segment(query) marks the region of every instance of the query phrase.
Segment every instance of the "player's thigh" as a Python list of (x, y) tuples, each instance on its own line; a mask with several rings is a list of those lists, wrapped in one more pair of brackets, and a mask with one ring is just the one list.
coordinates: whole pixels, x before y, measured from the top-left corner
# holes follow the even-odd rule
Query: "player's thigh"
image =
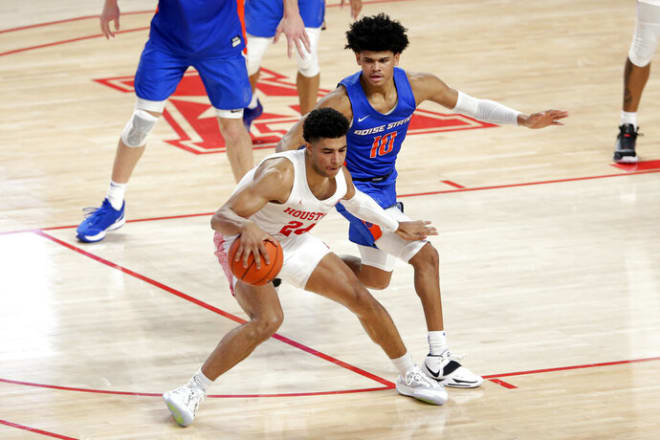
[(352, 309), (361, 304), (368, 304), (371, 297), (369, 293), (359, 281), (351, 269), (334, 253), (328, 253), (323, 258), (316, 266), (308, 280), (305, 289), (319, 294)]
[(308, 233), (297, 235), (294, 233), (280, 241), (283, 251), (283, 265), (277, 277), (298, 288), (306, 288), (307, 282), (317, 266), (330, 251), (328, 247), (323, 241)]
[[(376, 247), (390, 256), (397, 258), (407, 263), (425, 246), (428, 241), (424, 240), (407, 241), (402, 238), (394, 232), (383, 232), (381, 237), (375, 241)], [(386, 209), (386, 214), (400, 222), (405, 221), (410, 221), (410, 218), (405, 215), (397, 206)]]
[(189, 65), (188, 60), (183, 57), (176, 55), (147, 43), (141, 55), (137, 70), (135, 76), (135, 91), (137, 96), (145, 100), (154, 101), (164, 101), (173, 93)]
[(660, 37), (660, 6), (638, 2), (637, 7), (637, 18), (635, 31), (628, 56), (632, 63), (640, 67), (644, 67), (650, 63), (656, 51)]
[(237, 110), (242, 109), (248, 105), (250, 101), (252, 93), (247, 72), (245, 57), (242, 54), (225, 58), (205, 58), (201, 60), (196, 60), (192, 65), (197, 69), (203, 82), (210, 101), (214, 108), (221, 110)]

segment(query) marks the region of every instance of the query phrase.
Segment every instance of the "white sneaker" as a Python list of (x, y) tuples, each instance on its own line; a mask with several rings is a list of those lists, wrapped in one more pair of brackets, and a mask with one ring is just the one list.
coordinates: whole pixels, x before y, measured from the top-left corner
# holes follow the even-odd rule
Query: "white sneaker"
[(163, 397), (167, 405), (175, 420), (179, 425), (184, 427), (190, 425), (193, 421), (198, 411), (199, 406), (206, 396), (203, 390), (193, 385), (187, 384), (168, 392), (164, 393)]
[(412, 397), (430, 404), (441, 405), (447, 401), (448, 395), (443, 386), (436, 382), (427, 378), (420, 368), (416, 365), (406, 372), (405, 377), (400, 375), (396, 381), (396, 389), (400, 394)]
[(430, 378), (445, 386), (461, 388), (475, 388), (480, 386), (483, 382), (483, 378), (473, 373), (458, 362), (458, 358), (452, 355), (449, 350), (445, 350), (441, 355), (427, 355), (424, 364), (424, 372)]

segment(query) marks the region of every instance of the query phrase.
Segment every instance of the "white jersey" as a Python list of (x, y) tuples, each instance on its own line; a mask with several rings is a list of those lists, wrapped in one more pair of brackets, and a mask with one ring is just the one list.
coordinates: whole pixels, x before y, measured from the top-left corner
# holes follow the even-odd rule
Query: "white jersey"
[(316, 198), (309, 187), (306, 176), (305, 149), (272, 154), (263, 159), (258, 166), (249, 171), (241, 180), (234, 193), (248, 185), (253, 180), (256, 170), (264, 161), (276, 158), (285, 158), (291, 161), (294, 167), (294, 182), (289, 196), (286, 202), (282, 204), (269, 202), (260, 210), (250, 217), (258, 226), (275, 238), (281, 241), (287, 237), (300, 235), (310, 230), (346, 195), (347, 187), (344, 174), (341, 170), (335, 177), (336, 189), (333, 195), (323, 200)]
[(651, 4), (656, 6), (660, 6), (660, 0), (638, 0), (639, 2), (644, 3)]

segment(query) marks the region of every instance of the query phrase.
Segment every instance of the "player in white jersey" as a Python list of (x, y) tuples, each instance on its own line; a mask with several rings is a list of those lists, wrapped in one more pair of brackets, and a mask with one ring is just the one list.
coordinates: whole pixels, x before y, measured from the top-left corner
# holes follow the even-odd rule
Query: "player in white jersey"
[(622, 109), (619, 130), (615, 145), (614, 161), (618, 163), (636, 163), (638, 160), (636, 152), (636, 139), (638, 135), (637, 114), (643, 91), (649, 76), (652, 57), (655, 53), (660, 37), (660, 0), (638, 0), (635, 32), (624, 67), (624, 88)]
[(227, 251), (237, 236), (242, 238), (235, 258), (246, 266), (249, 255), (253, 255), (259, 266), (262, 256), (267, 259), (263, 242), (277, 239), (283, 246), (284, 262), (279, 276), (293, 285), (329, 298), (349, 308), (357, 317), (373, 341), (380, 345), (400, 373), (395, 386), (399, 393), (441, 406), (448, 398), (443, 386), (428, 378), (413, 362), (389, 314), (359, 281), (353, 271), (320, 240), (307, 232), (340, 201), (352, 213), (389, 231), (393, 231), (404, 240), (419, 240), (438, 233), (427, 221), (395, 221), (373, 200), (355, 188), (349, 173), (343, 167), (347, 148), (346, 139), (349, 123), (345, 117), (333, 109), (326, 108), (312, 111), (306, 119), (303, 129), (306, 149), (271, 155), (244, 176), (229, 199), (213, 216), (211, 224), (215, 232), (216, 253), (229, 279), (232, 292), (251, 320), (227, 333), (189, 383), (162, 395), (178, 425), (187, 426), (194, 420), (198, 407), (211, 383), (246, 357), (261, 343), (274, 334), (283, 321), (283, 312), (274, 286), (270, 283), (263, 286), (253, 286), (236, 279), (228, 269)]

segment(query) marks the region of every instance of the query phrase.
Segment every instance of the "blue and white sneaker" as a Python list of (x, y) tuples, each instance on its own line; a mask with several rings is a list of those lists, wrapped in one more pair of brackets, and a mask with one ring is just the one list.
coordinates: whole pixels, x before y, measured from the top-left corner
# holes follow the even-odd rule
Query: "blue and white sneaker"
[(80, 241), (89, 243), (101, 241), (105, 237), (106, 232), (118, 229), (124, 225), (125, 221), (125, 201), (120, 210), (115, 210), (112, 206), (107, 198), (105, 198), (100, 208), (86, 208), (86, 217), (77, 228), (76, 233), (77, 237)]
[(258, 98), (257, 102), (257, 106), (253, 109), (248, 108), (244, 108), (243, 115), (243, 122), (246, 128), (249, 132), (252, 122), (260, 116), (262, 115), (263, 111), (263, 107)]

